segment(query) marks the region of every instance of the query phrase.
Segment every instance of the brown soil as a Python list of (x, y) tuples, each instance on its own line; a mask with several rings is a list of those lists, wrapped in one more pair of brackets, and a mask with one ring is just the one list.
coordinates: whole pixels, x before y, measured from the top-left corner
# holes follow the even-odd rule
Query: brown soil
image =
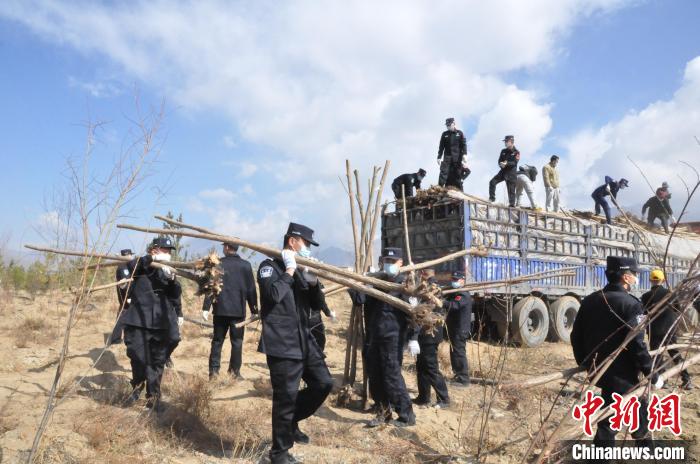
[[(173, 356), (175, 368), (166, 370), (163, 385), (167, 409), (159, 418), (146, 412), (142, 403), (126, 410), (119, 405), (128, 392), (129, 364), (123, 345), (114, 346), (102, 354), (105, 338), (113, 322), (116, 300), (111, 293), (96, 294), (89, 309), (81, 314), (71, 334), (70, 355), (59, 391), (60, 402), (44, 438), (37, 462), (46, 463), (191, 463), (256, 462), (269, 446), (271, 402), (265, 357), (256, 351), (260, 328), (254, 324), (247, 329), (242, 373), (244, 381), (223, 377), (212, 383), (206, 379), (211, 330), (188, 323), (183, 327), (183, 340)], [(512, 393), (494, 393), (493, 387), (478, 385), (460, 389), (449, 387), (453, 406), (450, 410), (416, 409), (417, 426), (398, 430), (390, 425), (370, 430), (363, 426), (372, 415), (359, 409), (359, 402), (351, 402), (352, 409), (336, 406), (339, 387), (315, 415), (301, 425), (311, 438), (311, 445), (296, 445), (291, 452), (306, 462), (388, 463), (403, 462), (475, 462), (478, 452), (482, 462), (507, 463), (520, 462), (562, 387), (558, 381), (548, 385)], [(61, 292), (37, 297), (0, 293), (0, 444), (0, 462), (21, 462), (31, 445), (54, 375), (70, 296)], [(536, 349), (504, 348), (495, 343), (470, 341), (468, 349), (473, 377), (511, 381), (574, 366), (569, 345), (549, 342)], [(329, 304), (340, 315), (340, 323), (326, 323), (328, 333), (327, 362), (338, 388), (341, 384), (345, 349), (345, 331), (351, 302), (343, 293), (329, 298)], [(683, 438), (691, 441), (691, 454), (700, 455), (700, 390), (682, 394)], [(569, 426), (568, 409), (575, 399), (569, 396), (559, 399), (552, 413), (555, 424), (565, 417)], [(414, 362), (406, 355), (403, 372), (412, 396), (416, 395)], [(190, 295), (183, 304), (189, 317), (198, 317), (202, 299)], [(440, 360), (443, 373), (450, 374), (447, 344), (441, 345)], [(222, 371), (226, 369), (230, 346), (225, 344)], [(577, 383), (565, 387), (564, 392), (575, 392)], [(694, 365), (690, 372), (698, 376), (700, 370)], [(541, 440), (532, 447), (538, 453)]]

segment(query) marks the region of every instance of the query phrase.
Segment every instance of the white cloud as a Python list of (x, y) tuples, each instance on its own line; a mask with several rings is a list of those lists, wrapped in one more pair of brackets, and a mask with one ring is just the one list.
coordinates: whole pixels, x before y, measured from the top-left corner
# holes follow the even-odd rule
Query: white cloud
[(229, 135), (225, 135), (222, 139), (222, 141), (225, 147), (231, 149), (236, 147), (237, 145), (236, 141), (233, 137)]
[[(617, 179), (624, 177), (630, 181), (630, 188), (620, 194), (620, 203), (634, 207), (633, 213), (639, 215), (638, 207), (654, 193), (629, 159), (637, 163), (648, 178), (655, 190), (664, 180), (671, 184), (674, 193), (672, 207), (679, 212), (685, 197), (685, 190), (679, 176), (694, 184), (695, 174), (680, 162), (685, 161), (700, 170), (700, 148), (694, 138), (700, 130), (700, 55), (687, 63), (682, 84), (670, 100), (653, 102), (640, 111), (631, 112), (621, 119), (610, 123), (601, 128), (582, 130), (569, 139), (568, 155), (561, 160), (561, 169), (564, 198), (570, 207), (591, 209), (590, 193), (598, 185), (603, 184), (605, 174)], [(691, 218), (700, 219), (700, 200), (696, 199), (690, 206)]]
[(205, 200), (209, 200), (217, 202), (227, 202), (232, 200), (237, 196), (232, 192), (223, 188), (219, 188), (215, 189), (205, 190), (199, 193), (199, 197)]
[[(551, 128), (550, 106), (535, 94), (507, 83), (506, 73), (534, 66), (546, 66), (561, 52), (562, 40), (578, 20), (623, 6), (626, 0), (533, 0), (401, 2), (350, 1), (321, 4), (310, 0), (284, 3), (264, 1), (231, 4), (223, 1), (169, 3), (164, 0), (135, 2), (124, 6), (60, 0), (48, 3), (16, 0), (0, 3), (0, 15), (21, 22), (48, 41), (67, 45), (87, 54), (105, 56), (123, 72), (164, 93), (187, 109), (223, 113), (232, 120), (241, 139), (273, 149), (275, 159), (236, 160), (239, 177), (248, 178), (261, 170), (274, 175), (280, 192), (267, 198), (284, 199), (284, 206), (267, 205), (275, 217), (258, 213), (255, 224), (244, 221), (239, 210), (216, 220), (223, 225), (267, 228), (290, 220), (276, 221), (282, 213), (306, 217), (336, 236), (342, 228), (347, 243), (347, 202), (337, 179), (347, 157), (367, 177), (372, 165), (392, 159), (389, 181), (400, 173), (426, 167), (430, 181), (437, 182), (436, 151), (444, 117), (453, 116), (460, 121), (479, 120), (477, 134), (467, 134), (474, 155), (469, 188), (484, 196), (505, 131), (516, 133), (521, 150), (534, 154)], [(304, 198), (303, 188), (317, 195), (309, 211), (296, 208), (288, 198)]]

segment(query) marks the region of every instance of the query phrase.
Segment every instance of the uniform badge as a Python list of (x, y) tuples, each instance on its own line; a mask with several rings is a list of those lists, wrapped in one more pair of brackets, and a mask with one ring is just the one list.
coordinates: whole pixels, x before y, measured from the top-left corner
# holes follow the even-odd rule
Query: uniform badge
[(646, 319), (646, 315), (642, 314), (640, 314), (636, 316), (636, 321), (637, 325), (639, 325), (643, 323)]
[(462, 297), (459, 295), (455, 297), (455, 301), (460, 301)]
[(260, 269), (259, 274), (261, 278), (268, 278), (272, 275), (273, 269), (271, 266), (267, 266)]

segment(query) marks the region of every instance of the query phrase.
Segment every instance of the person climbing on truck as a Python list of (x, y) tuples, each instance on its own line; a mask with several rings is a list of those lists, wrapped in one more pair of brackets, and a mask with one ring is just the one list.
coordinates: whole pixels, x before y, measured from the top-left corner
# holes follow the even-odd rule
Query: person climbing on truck
[(627, 179), (622, 178), (618, 181), (614, 181), (611, 177), (605, 175), (605, 183), (594, 190), (591, 195), (595, 203), (595, 214), (599, 216), (602, 207), (606, 217), (606, 222), (609, 226), (611, 223), (611, 219), (610, 208), (605, 198), (606, 196), (610, 195), (614, 201), (616, 200), (618, 192), (622, 189), (627, 188), (629, 184)]

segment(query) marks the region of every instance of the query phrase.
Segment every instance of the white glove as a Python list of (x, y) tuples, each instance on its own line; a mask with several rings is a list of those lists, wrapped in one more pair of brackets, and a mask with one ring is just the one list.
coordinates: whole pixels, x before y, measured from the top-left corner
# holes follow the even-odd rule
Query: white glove
[(126, 300), (127, 304), (130, 304), (131, 302), (131, 298), (129, 298)]
[(184, 318), (185, 317), (179, 316), (177, 320), (178, 327), (181, 327), (184, 323)]
[(331, 310), (330, 312), (330, 316), (329, 316), (332, 323), (338, 322), (337, 321), (337, 317), (335, 311)]
[(611, 192), (611, 189), (609, 184), (606, 184), (606, 190), (607, 192)]
[(413, 357), (416, 357), (419, 353), (420, 355), (420, 348), (419, 344), (417, 340), (410, 340), (408, 343), (408, 350), (409, 354)]
[(172, 267), (164, 265), (163, 265), (161, 269), (168, 280), (174, 280), (176, 275), (175, 271)]
[(292, 250), (284, 249), (281, 254), (281, 256), (285, 265), (285, 270), (292, 269), (296, 270), (297, 266), (295, 258), (296, 253)]
[(318, 282), (318, 277), (314, 274), (310, 268), (305, 268), (302, 274), (304, 278), (310, 285), (315, 286)]
[(418, 304), (418, 298), (414, 296), (412, 296), (408, 298), (408, 301), (411, 306), (412, 307), (416, 307)]
[(659, 389), (663, 388), (664, 384), (664, 380), (662, 375), (659, 375), (657, 380), (655, 384), (654, 383), (654, 388), (658, 390)]
[(506, 162), (499, 162), (499, 166), (502, 168), (505, 168), (506, 164)]
[(202, 311), (202, 319), (206, 321), (208, 321), (209, 313), (209, 311)]

